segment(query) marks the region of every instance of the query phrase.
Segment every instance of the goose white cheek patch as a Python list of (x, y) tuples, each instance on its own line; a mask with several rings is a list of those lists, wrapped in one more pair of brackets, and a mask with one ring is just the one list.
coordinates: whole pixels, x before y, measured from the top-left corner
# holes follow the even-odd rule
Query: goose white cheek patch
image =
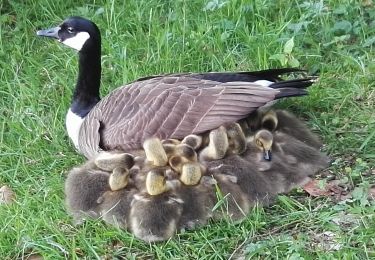
[(85, 43), (90, 37), (90, 35), (86, 32), (80, 32), (75, 35), (75, 36), (62, 41), (62, 43), (78, 51), (80, 51)]

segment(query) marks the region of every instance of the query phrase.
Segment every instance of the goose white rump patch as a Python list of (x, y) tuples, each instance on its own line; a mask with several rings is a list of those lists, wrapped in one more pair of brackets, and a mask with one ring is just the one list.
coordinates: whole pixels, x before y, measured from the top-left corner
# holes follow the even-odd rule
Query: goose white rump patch
[(265, 80), (258, 80), (253, 83), (258, 84), (265, 87), (269, 87), (271, 84), (276, 83), (271, 81)]
[(62, 41), (62, 43), (78, 51), (80, 51), (85, 43), (90, 37), (89, 33), (85, 32), (79, 32), (73, 37), (65, 39), (67, 40)]
[(67, 114), (66, 117), (66, 127), (68, 134), (68, 135), (77, 149), (79, 148), (78, 144), (78, 140), (79, 132), (81, 126), (84, 119), (79, 116), (71, 111), (71, 109), (69, 109)]
[[(265, 80), (258, 80), (253, 83), (258, 84), (264, 87), (268, 87), (274, 83), (276, 83), (271, 81)], [(274, 100), (272, 101), (271, 101), (267, 103), (263, 106), (261, 107), (269, 107), (273, 105), (278, 101)]]

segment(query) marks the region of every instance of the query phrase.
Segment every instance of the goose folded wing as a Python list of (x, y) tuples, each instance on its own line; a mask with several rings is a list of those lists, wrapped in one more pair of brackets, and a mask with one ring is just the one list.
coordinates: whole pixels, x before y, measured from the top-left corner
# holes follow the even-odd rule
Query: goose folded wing
[(126, 150), (141, 148), (142, 141), (149, 137), (154, 136), (164, 139), (169, 138), (182, 138), (191, 133), (198, 134), (218, 127), (223, 124), (236, 121), (244, 117), (259, 107), (275, 99), (279, 91), (259, 84), (246, 82), (230, 82), (222, 83), (214, 81), (182, 77), (170, 77), (158, 78), (133, 83), (116, 90), (102, 100), (88, 115), (82, 125), (79, 140), (81, 152), (90, 157), (98, 151), (99, 146), (105, 150), (119, 149)]

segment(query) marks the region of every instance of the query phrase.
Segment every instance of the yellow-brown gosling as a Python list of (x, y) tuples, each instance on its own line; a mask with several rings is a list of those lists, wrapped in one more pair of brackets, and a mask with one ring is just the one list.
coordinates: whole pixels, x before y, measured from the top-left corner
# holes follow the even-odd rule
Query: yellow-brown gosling
[(209, 143), (207, 147), (203, 148), (199, 155), (199, 161), (207, 161), (220, 159), (224, 157), (227, 152), (229, 145), (229, 143), (226, 130), (224, 126), (222, 126), (218, 128), (210, 131), (209, 134)]
[(110, 152), (103, 152), (99, 153), (95, 160), (94, 160), (97, 167), (103, 170), (111, 172), (116, 168), (121, 167), (121, 168), (130, 169), (134, 164), (134, 156), (131, 154), (118, 151), (114, 151)]
[(116, 167), (112, 172), (109, 177), (109, 185), (112, 191), (116, 191), (124, 188), (128, 185), (130, 177), (130, 173), (128, 169), (120, 167)]

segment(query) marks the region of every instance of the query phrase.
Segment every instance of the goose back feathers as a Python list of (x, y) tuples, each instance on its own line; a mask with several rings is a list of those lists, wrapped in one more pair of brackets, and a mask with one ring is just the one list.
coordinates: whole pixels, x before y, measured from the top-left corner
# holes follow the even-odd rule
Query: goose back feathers
[[(312, 80), (306, 79), (300, 82), (301, 88), (283, 88), (275, 88), (279, 83), (268, 82), (268, 87), (255, 82), (235, 81), (223, 82), (199, 78), (199, 74), (187, 74), (185, 75), (173, 75), (161, 77), (156, 77), (145, 80), (133, 82), (114, 91), (97, 104), (89, 113), (82, 124), (79, 136), (79, 149), (86, 157), (91, 158), (97, 153), (98, 149), (109, 150), (117, 149), (126, 150), (139, 148), (141, 143), (146, 139), (153, 136), (161, 139), (174, 138), (182, 138), (190, 134), (198, 134), (216, 128), (220, 125), (236, 121), (245, 117), (251, 112), (273, 100), (286, 96), (306, 94), (305, 87), (312, 84)], [(204, 75), (200, 74), (203, 78), (210, 74)]]

